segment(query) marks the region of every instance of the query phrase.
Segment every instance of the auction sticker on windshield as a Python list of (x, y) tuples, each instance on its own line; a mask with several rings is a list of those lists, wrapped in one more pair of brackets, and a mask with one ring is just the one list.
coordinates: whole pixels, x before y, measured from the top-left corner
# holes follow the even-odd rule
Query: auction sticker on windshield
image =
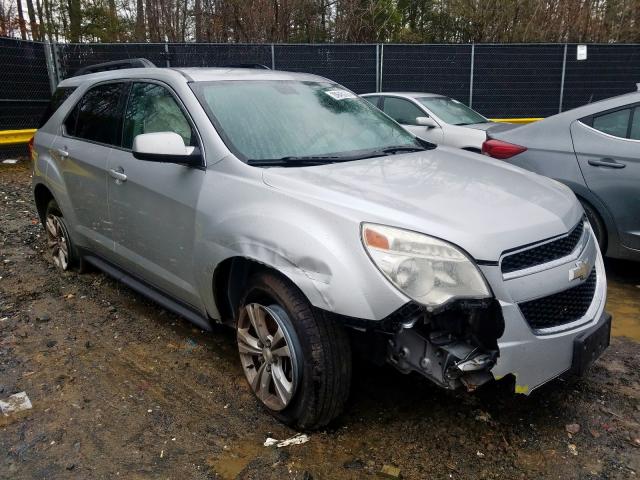
[(356, 95), (348, 91), (336, 89), (332, 90), (328, 90), (324, 92), (333, 98), (333, 99), (338, 100), (356, 98)]

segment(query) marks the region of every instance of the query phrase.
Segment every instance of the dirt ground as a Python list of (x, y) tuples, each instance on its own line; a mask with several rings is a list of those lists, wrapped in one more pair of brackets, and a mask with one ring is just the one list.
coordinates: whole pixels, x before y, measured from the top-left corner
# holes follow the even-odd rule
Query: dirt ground
[(383, 468), (396, 467), (404, 479), (554, 478), (563, 479), (635, 479), (640, 473), (640, 297), (640, 264), (608, 262), (610, 311), (615, 315), (613, 344), (584, 379), (553, 382), (527, 397), (512, 395), (504, 385), (490, 385), (473, 394), (444, 392), (418, 376), (404, 376), (391, 369), (359, 365), (347, 411), (329, 430), (311, 433), (308, 443), (278, 449), (262, 445), (267, 437), (286, 439), (296, 434), (267, 415), (253, 398), (241, 373), (231, 331), (202, 332), (102, 274), (57, 273), (44, 254), (44, 234), (36, 219), (30, 193), (27, 165), (0, 165), (0, 400), (25, 390), (34, 408), (0, 418), (0, 479), (117, 479), (342, 479), (379, 478)]

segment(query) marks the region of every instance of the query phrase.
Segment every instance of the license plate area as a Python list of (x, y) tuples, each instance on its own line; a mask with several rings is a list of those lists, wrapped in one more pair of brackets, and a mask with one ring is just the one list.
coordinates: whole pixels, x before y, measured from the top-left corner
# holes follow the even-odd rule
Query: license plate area
[(608, 346), (610, 342), (611, 318), (609, 314), (603, 313), (606, 317), (604, 321), (595, 327), (583, 333), (574, 339), (573, 358), (572, 370), (578, 375), (583, 375)]

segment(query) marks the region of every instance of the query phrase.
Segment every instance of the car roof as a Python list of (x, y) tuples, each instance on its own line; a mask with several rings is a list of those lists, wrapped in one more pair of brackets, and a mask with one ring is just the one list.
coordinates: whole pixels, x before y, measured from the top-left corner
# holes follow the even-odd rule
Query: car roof
[(78, 86), (86, 82), (93, 83), (103, 81), (133, 78), (158, 78), (177, 77), (189, 82), (235, 80), (273, 80), (284, 81), (288, 80), (299, 81), (334, 82), (323, 77), (311, 74), (263, 69), (241, 68), (213, 68), (205, 67), (203, 68), (134, 68), (105, 71), (72, 77), (64, 80), (58, 85), (62, 87), (69, 87)]
[(390, 92), (379, 92), (363, 94), (361, 95), (365, 97), (368, 96), (398, 96), (408, 98), (414, 98), (412, 99), (425, 97), (444, 98), (449, 98), (444, 95), (432, 93), (424, 92)]
[(556, 117), (573, 117), (577, 119), (604, 111), (614, 108), (621, 107), (626, 105), (635, 103), (640, 101), (640, 91), (636, 91), (601, 100), (571, 109), (556, 115)]
[(507, 127), (488, 130), (489, 136), (496, 139), (510, 142), (530, 148), (541, 148), (551, 151), (555, 150), (573, 152), (573, 146), (570, 133), (570, 127), (572, 123), (583, 118), (613, 109), (622, 108), (640, 102), (640, 92), (632, 92), (581, 106), (546, 118), (542, 120), (524, 125), (518, 125), (511, 128)]

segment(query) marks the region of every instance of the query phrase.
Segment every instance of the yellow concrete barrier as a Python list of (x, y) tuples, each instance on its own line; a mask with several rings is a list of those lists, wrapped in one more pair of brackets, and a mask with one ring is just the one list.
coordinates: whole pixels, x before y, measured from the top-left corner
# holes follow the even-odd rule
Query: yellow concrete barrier
[(0, 145), (4, 145), (19, 144), (27, 143), (32, 138), (36, 131), (36, 129), (25, 129), (21, 130), (8, 130), (0, 131)]
[(531, 123), (542, 120), (544, 118), (496, 118), (492, 119), (489, 119), (495, 122), (507, 123), (522, 124), (526, 124)]

